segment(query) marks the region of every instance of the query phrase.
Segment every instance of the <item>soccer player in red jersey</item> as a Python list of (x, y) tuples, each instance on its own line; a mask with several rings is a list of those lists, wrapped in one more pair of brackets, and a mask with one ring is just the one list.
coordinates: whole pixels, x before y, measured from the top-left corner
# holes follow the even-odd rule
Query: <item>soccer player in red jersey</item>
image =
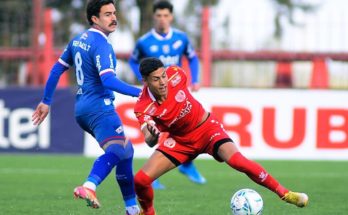
[(140, 64), (140, 71), (143, 78), (144, 85), (142, 93), (135, 105), (134, 111), (139, 122), (147, 144), (151, 147), (157, 144), (161, 132), (169, 132), (169, 136), (163, 143), (159, 145), (155, 151), (144, 165), (137, 173), (135, 177), (135, 190), (144, 215), (155, 215), (155, 210), (153, 205), (154, 195), (153, 189), (151, 185), (152, 181), (184, 162), (195, 159), (200, 154), (207, 153), (214, 157), (215, 160), (226, 163), (233, 168), (244, 173), (255, 182), (267, 188), (275, 193), (283, 200), (302, 208), (308, 204), (308, 196), (304, 193), (293, 192), (284, 187), (261, 166), (257, 163), (246, 158), (240, 153), (232, 140), (226, 133), (221, 123), (216, 119), (212, 113), (207, 112), (197, 100), (193, 97), (188, 89), (186, 84), (187, 78), (185, 73), (179, 66), (172, 66), (165, 68), (162, 62), (156, 58), (144, 58)]
[[(129, 63), (134, 73), (139, 81), (142, 82), (142, 77), (139, 71), (139, 64), (142, 59), (148, 57), (155, 57), (160, 59), (166, 67), (168, 66), (175, 65), (182, 66), (184, 56), (188, 61), (191, 75), (190, 87), (193, 92), (198, 91), (200, 87), (199, 80), (199, 59), (186, 33), (172, 26), (172, 23), (174, 19), (174, 7), (172, 3), (168, 1), (160, 0), (162, 1), (156, 1), (153, 5), (153, 19), (154, 23), (153, 28), (138, 39), (135, 47), (129, 60)], [(178, 167), (179, 172), (186, 176), (191, 181), (197, 184), (205, 184), (206, 180), (196, 167), (193, 162), (189, 161), (184, 163)], [(165, 189), (165, 187), (157, 178), (152, 185), (154, 189)], [(168, 136), (163, 132), (159, 141), (160, 145), (165, 138)]]

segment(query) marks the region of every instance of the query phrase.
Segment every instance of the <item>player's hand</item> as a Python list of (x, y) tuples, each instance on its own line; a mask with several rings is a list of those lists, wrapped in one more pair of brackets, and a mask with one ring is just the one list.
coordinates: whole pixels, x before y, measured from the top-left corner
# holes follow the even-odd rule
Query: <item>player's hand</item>
[(40, 125), (46, 117), (48, 115), (50, 108), (49, 106), (41, 102), (40, 102), (33, 114), (32, 117), (32, 121), (34, 125)]
[(158, 142), (159, 137), (160, 133), (159, 129), (158, 129), (153, 121), (148, 121), (150, 122), (147, 122), (146, 130), (148, 131), (145, 133), (150, 135), (145, 135), (145, 142), (151, 147), (155, 146)]
[(147, 128), (148, 130), (154, 138), (158, 138), (160, 134), (160, 132), (158, 128), (156, 127), (154, 123), (147, 123)]
[(191, 85), (191, 90), (192, 92), (196, 92), (199, 91), (200, 87), (200, 84), (199, 83), (195, 83)]

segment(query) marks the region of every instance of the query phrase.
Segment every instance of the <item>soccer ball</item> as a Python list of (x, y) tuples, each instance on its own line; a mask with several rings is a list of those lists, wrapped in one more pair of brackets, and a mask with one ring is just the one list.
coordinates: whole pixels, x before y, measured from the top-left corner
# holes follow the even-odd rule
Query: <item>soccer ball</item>
[(231, 210), (233, 215), (260, 215), (262, 214), (263, 206), (263, 201), (261, 196), (255, 191), (251, 189), (242, 189), (238, 191), (232, 196), (230, 203)]

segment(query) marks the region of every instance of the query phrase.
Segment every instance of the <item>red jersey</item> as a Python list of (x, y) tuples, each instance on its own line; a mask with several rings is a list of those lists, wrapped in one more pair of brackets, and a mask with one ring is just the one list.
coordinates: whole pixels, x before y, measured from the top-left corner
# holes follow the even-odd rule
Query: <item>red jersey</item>
[(157, 128), (162, 132), (169, 132), (173, 135), (181, 136), (186, 134), (193, 130), (200, 122), (205, 112), (204, 108), (202, 106), (191, 94), (187, 87), (187, 77), (184, 71), (179, 67), (175, 66), (171, 66), (166, 69), (166, 71), (168, 78), (168, 87), (167, 85), (168, 94), (167, 98), (161, 105), (157, 102), (148, 87), (144, 86), (142, 93), (135, 105), (134, 111), (138, 120), (142, 127), (144, 126), (147, 121), (152, 120), (156, 123)]

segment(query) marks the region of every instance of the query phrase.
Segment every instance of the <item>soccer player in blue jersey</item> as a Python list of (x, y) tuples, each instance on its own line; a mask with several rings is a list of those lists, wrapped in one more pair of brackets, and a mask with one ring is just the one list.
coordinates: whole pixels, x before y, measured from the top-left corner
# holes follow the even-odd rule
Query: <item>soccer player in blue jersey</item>
[[(142, 59), (148, 57), (155, 57), (161, 60), (165, 66), (176, 65), (181, 66), (183, 57), (186, 56), (188, 60), (191, 73), (191, 91), (197, 91), (200, 86), (198, 81), (199, 61), (194, 49), (189, 40), (187, 34), (175, 28), (171, 27), (171, 24), (173, 20), (173, 5), (167, 1), (158, 1), (153, 6), (153, 10), (154, 28), (138, 39), (135, 47), (129, 61), (131, 67), (138, 80), (141, 81), (142, 77), (139, 71), (139, 64)], [(192, 181), (199, 184), (203, 184), (206, 183), (206, 179), (200, 174), (192, 162), (188, 162), (178, 167), (180, 172), (184, 174)], [(156, 179), (153, 183), (153, 188), (158, 189), (164, 189), (164, 186)], [(164, 139), (164, 137), (160, 139)]]
[(140, 212), (136, 202), (136, 197), (134, 189), (134, 181), (132, 165), (133, 155), (133, 148), (131, 143), (126, 139), (121, 121), (113, 106), (114, 96), (113, 91), (127, 95), (137, 97), (141, 91), (140, 89), (127, 84), (117, 78), (115, 73), (116, 63), (116, 57), (111, 45), (107, 40), (107, 36), (116, 29), (117, 23), (115, 4), (112, 0), (89, 0), (87, 7), (87, 18), (91, 28), (71, 40), (62, 54), (51, 70), (50, 75), (47, 81), (43, 99), (39, 104), (33, 114), (32, 120), (35, 125), (40, 124), (45, 118), (49, 112), (52, 99), (57, 83), (62, 73), (67, 70), (70, 66), (74, 66), (76, 74), (76, 78), (78, 87), (75, 106), (75, 114), (76, 120), (82, 129), (91, 134), (98, 142), (105, 153), (96, 159), (92, 168), (85, 182), (74, 189), (74, 197), (83, 199), (87, 201), (87, 205), (93, 208), (99, 208), (100, 204), (96, 196), (96, 188), (107, 176), (115, 166), (116, 178), (124, 200), (127, 215), (138, 215)]

